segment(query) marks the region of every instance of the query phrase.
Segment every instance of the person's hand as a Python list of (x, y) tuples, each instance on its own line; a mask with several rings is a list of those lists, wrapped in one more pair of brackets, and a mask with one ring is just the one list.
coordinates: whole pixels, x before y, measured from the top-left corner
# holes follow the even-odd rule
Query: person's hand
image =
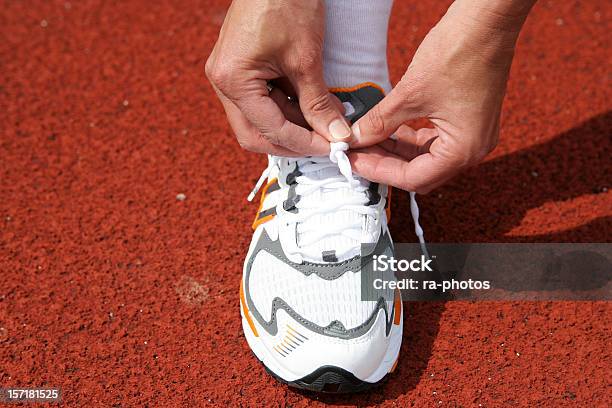
[[(469, 0), (456, 0), (441, 20), (424, 39), (401, 81), (381, 102), (353, 126), (355, 141), (351, 148), (367, 147), (353, 152), (349, 156), (356, 173), (372, 181), (385, 183), (410, 191), (426, 193), (439, 186), (465, 168), (479, 162), (496, 146), (499, 132), (499, 118), (509, 72), (519, 31), (534, 1), (516, 0), (503, 0), (499, 9), (496, 1), (484, 2)], [(404, 124), (411, 119), (428, 117), (434, 128), (413, 129)]]
[[(223, 105), (231, 125), (241, 146), (248, 150), (286, 156), (307, 155), (322, 155), (329, 152), (329, 140), (348, 140), (352, 134), (342, 114), (341, 104), (328, 91), (323, 78), (322, 55), (324, 32), (324, 4), (322, 0), (234, 0), (228, 11), (217, 42), (206, 64), (206, 73)], [(298, 100), (299, 104), (288, 100), (288, 96)], [(308, 124), (314, 131), (307, 130)], [(271, 81), (274, 86), (269, 90)]]

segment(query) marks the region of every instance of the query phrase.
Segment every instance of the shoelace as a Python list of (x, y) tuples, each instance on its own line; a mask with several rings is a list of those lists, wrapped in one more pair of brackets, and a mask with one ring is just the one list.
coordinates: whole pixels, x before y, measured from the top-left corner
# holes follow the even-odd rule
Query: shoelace
[[(296, 162), (302, 175), (296, 178), (300, 191), (295, 190), (302, 196), (306, 196), (322, 188), (330, 189), (339, 188), (350, 188), (354, 193), (336, 202), (330, 203), (319, 203), (315, 206), (308, 207), (296, 205), (299, 209), (298, 213), (289, 212), (283, 209), (281, 205), (277, 206), (277, 214), (286, 218), (288, 222), (300, 224), (316, 214), (320, 214), (340, 210), (351, 210), (363, 215), (377, 216), (377, 209), (367, 206), (369, 199), (365, 193), (367, 189), (359, 180), (354, 178), (350, 162), (346, 153), (349, 147), (345, 142), (330, 143), (330, 157), (285, 158), (277, 156), (272, 156), (268, 166), (262, 173), (254, 188), (248, 196), (248, 201), (252, 201), (274, 167), (279, 165), (280, 161), (284, 159), (291, 163)], [(359, 242), (361, 238), (361, 221), (348, 224), (326, 225), (325, 229), (313, 227), (302, 227), (301, 233), (311, 232), (309, 239), (301, 242), (301, 246), (307, 246), (323, 238), (331, 235), (340, 234), (347, 236)], [(424, 238), (424, 233), (419, 221), (419, 211), (415, 193), (410, 191), (410, 208), (417, 236), (422, 250), (425, 256), (429, 257)], [(331, 167), (336, 167), (340, 173), (337, 177), (327, 177), (321, 180), (312, 179), (307, 175)]]

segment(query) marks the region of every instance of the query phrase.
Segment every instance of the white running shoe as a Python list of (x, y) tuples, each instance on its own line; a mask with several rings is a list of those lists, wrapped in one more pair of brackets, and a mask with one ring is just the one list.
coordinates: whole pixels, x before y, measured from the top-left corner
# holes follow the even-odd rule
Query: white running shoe
[[(269, 164), (249, 197), (250, 201), (265, 181), (256, 218), (253, 224), (254, 234), (245, 262), (240, 290), (241, 311), (243, 328), (249, 346), (271, 374), (279, 380), (295, 387), (322, 392), (351, 392), (364, 390), (381, 382), (396, 367), (402, 339), (403, 319), (400, 291), (363, 289), (366, 300), (362, 300), (362, 279), (361, 266), (371, 261), (373, 255), (393, 256), (393, 243), (388, 229), (390, 188), (353, 175), (345, 150), (349, 147), (344, 143), (334, 143), (329, 157), (286, 158), (269, 156)], [(334, 92), (344, 104), (348, 121), (355, 122), (384, 97), (382, 91), (371, 83)]]

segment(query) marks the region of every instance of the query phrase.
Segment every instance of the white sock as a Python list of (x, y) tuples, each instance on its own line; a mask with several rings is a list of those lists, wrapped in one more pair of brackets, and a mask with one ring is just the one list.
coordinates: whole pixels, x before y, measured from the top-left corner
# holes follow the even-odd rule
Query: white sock
[(388, 24), (393, 0), (326, 0), (326, 22), (324, 44), (324, 76), (326, 83), (330, 88), (341, 87), (351, 87), (366, 82), (372, 82), (382, 87), (387, 94), (391, 88), (389, 80), (387, 60), (387, 44)]

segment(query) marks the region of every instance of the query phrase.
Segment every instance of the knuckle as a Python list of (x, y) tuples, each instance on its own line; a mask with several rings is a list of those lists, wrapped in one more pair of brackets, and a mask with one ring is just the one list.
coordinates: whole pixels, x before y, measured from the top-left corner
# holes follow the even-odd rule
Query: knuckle
[(214, 57), (211, 55), (210, 55), (205, 64), (205, 73), (208, 79), (212, 81), (213, 72), (214, 68)]
[(209, 59), (206, 64), (205, 71), (208, 78), (212, 83), (220, 89), (225, 90), (231, 86), (236, 64), (225, 59)]
[(325, 94), (321, 94), (313, 97), (306, 101), (305, 110), (309, 113), (316, 114), (326, 112), (332, 109), (332, 105), (329, 97)]
[(274, 145), (280, 145), (280, 139), (277, 133), (275, 132), (263, 132), (262, 134), (263, 138), (269, 142)]

